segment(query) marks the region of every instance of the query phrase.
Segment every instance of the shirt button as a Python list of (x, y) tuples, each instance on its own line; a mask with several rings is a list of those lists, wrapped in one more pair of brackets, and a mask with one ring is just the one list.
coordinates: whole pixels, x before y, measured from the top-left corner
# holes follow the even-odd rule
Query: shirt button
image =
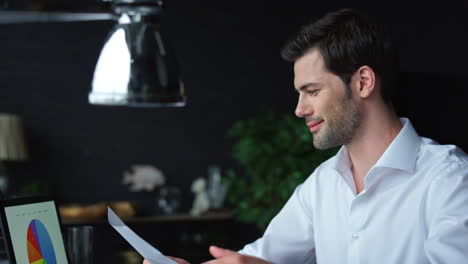
[(352, 237), (354, 240), (358, 240), (360, 236), (359, 235), (358, 233), (354, 233), (353, 232)]

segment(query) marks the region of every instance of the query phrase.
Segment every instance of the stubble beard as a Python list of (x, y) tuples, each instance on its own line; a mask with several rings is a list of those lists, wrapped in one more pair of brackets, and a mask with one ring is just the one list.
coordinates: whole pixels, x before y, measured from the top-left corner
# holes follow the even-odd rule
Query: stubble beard
[(313, 134), (313, 140), (315, 148), (322, 150), (350, 143), (354, 137), (360, 125), (361, 125), (362, 115), (358, 107), (357, 103), (352, 100), (351, 96), (345, 96), (341, 103), (336, 104), (327, 115), (329, 117), (323, 117), (326, 122), (322, 123), (324, 124), (317, 132)]

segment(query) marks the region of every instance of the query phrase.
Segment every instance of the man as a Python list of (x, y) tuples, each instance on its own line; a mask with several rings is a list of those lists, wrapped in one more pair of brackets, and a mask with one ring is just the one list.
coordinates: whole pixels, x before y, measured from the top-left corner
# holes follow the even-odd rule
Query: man
[[(391, 90), (395, 88), (398, 69), (397, 57), (389, 37), (381, 27), (370, 22), (356, 11), (346, 9), (328, 14), (319, 20), (306, 26), (283, 48), (282, 55), (286, 60), (294, 62), (294, 85), (299, 95), (296, 113), (298, 117), (304, 118), (311, 131), (316, 148), (323, 149), (343, 145), (337, 155), (320, 165), (305, 182), (298, 187), (280, 213), (274, 218), (261, 238), (237, 252), (215, 247), (209, 249), (215, 259), (205, 263), (218, 264), (248, 263), (253, 264), (275, 263), (279, 264), (332, 263), (468, 263), (468, 156), (455, 146), (438, 144), (432, 140), (418, 136), (408, 119), (397, 117), (390, 100)], [(177, 263), (187, 263), (178, 258)]]

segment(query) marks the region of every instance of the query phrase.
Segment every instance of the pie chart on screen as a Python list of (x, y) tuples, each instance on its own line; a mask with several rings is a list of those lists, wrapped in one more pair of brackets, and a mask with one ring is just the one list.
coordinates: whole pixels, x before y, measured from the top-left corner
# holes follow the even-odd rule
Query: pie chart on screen
[(33, 219), (30, 223), (28, 227), (27, 234), (27, 248), (28, 254), (29, 264), (56, 264), (56, 257), (52, 242), (48, 232), (46, 228), (41, 221), (37, 219)]

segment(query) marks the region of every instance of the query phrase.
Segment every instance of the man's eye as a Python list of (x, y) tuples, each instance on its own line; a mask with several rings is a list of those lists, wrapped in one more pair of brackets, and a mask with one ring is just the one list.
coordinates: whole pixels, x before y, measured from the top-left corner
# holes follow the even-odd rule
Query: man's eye
[(319, 91), (317, 90), (311, 90), (306, 93), (312, 95), (313, 95), (317, 93)]

